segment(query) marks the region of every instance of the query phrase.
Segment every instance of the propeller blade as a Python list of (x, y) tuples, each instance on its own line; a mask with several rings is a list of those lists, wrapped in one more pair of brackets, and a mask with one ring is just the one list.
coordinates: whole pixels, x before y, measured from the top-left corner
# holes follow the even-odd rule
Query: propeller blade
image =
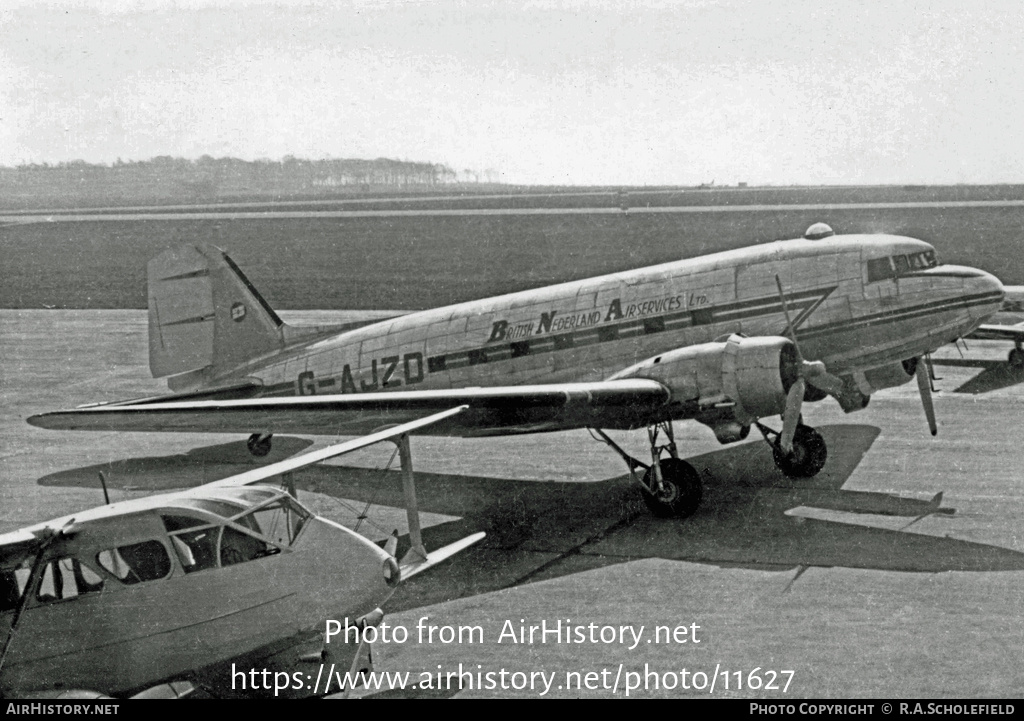
[(916, 379), (925, 413), (930, 431), (933, 436), (937, 435), (937, 429), (936, 420), (931, 392), (931, 386), (926, 362), (924, 358), (919, 358), (915, 372)]
[(819, 361), (805, 362), (802, 368), (802, 374), (811, 385), (836, 397), (844, 392), (844, 384), (841, 378), (827, 372), (825, 365)]
[(787, 395), (785, 411), (783, 417), (783, 427), (779, 437), (779, 446), (782, 451), (787, 454), (791, 452), (793, 447), (793, 441), (800, 417), (803, 399), (806, 388), (806, 384), (802, 376), (794, 382)]
[(796, 336), (795, 328), (792, 323), (785, 298), (780, 278), (777, 274), (775, 277), (782, 307), (787, 324), (787, 331), (790, 338), (793, 342), (796, 350), (797, 356), (802, 362), (803, 358)]

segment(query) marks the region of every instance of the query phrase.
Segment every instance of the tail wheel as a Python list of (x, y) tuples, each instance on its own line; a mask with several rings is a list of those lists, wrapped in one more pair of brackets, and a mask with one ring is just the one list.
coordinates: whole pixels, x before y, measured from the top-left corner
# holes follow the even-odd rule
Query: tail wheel
[(773, 445), (773, 455), (775, 464), (784, 475), (791, 478), (808, 478), (817, 475), (823, 467), (827, 458), (827, 449), (823, 437), (815, 430), (808, 426), (801, 425), (797, 427), (793, 442), (793, 450), (788, 454), (784, 453), (779, 446), (778, 437)]
[(642, 494), (646, 504), (655, 516), (667, 518), (669, 517), (684, 518), (691, 516), (697, 509), (702, 499), (703, 490), (700, 475), (689, 463), (679, 459), (668, 458), (660, 461), (662, 480), (662, 490), (656, 490), (653, 467), (648, 469), (643, 480), (645, 488)]
[(252, 434), (247, 441), (247, 447), (251, 455), (257, 457), (264, 457), (269, 454), (272, 446), (272, 436), (269, 434)]

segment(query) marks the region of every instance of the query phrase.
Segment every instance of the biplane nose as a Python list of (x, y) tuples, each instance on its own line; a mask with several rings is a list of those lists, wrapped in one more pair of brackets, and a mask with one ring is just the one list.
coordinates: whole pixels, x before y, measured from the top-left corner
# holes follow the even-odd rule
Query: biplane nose
[(302, 537), (303, 544), (315, 558), (315, 574), (324, 593), (331, 599), (330, 604), (338, 616), (358, 617), (383, 604), (393, 593), (400, 579), (399, 567), (392, 556), (367, 538), (328, 519), (315, 517), (316, 531)]

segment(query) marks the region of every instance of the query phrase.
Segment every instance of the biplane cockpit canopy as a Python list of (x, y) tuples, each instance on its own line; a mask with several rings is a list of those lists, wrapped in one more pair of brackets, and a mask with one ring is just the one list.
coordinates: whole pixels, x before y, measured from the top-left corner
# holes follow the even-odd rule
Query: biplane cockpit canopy
[[(263, 486), (207, 487), (161, 499), (159, 504), (148, 505), (145, 498), (133, 509), (99, 508), (97, 517), (80, 514), (76, 534), (78, 541), (49, 548), (43, 555), (44, 561), (30, 603), (45, 603), (68, 600), (100, 591), (110, 577), (127, 586), (169, 577), (175, 567), (168, 549), (172, 549), (185, 574), (243, 563), (279, 553), (294, 543), (312, 514), (284, 490)], [(36, 553), (45, 548), (41, 541), (28, 534), (24, 543), (6, 543), (0, 570), (0, 613), (15, 610), (25, 594)], [(100, 522), (95, 535), (87, 533), (91, 522)], [(141, 520), (152, 517), (154, 525)]]

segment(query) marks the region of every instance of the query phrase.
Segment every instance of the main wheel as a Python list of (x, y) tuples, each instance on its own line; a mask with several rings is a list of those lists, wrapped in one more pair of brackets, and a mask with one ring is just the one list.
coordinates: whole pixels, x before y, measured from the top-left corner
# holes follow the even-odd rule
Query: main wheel
[(1020, 349), (1014, 348), (1009, 353), (1008, 358), (1008, 362), (1011, 367), (1015, 369), (1020, 369), (1024, 368), (1024, 353)]
[(792, 451), (788, 454), (784, 453), (780, 448), (778, 438), (773, 446), (773, 456), (775, 464), (784, 475), (793, 478), (807, 478), (815, 476), (824, 466), (827, 456), (827, 449), (823, 437), (815, 430), (808, 426), (800, 425), (795, 432)]
[[(701, 503), (703, 490), (700, 475), (690, 464), (682, 460), (670, 458), (660, 461), (663, 490), (652, 492), (646, 490), (642, 492), (645, 503), (655, 516), (685, 518), (693, 514)], [(653, 467), (646, 472), (643, 480), (646, 488), (655, 488)]]
[(272, 446), (272, 435), (252, 434), (247, 441), (247, 447), (251, 455), (258, 457), (263, 457), (269, 454)]

